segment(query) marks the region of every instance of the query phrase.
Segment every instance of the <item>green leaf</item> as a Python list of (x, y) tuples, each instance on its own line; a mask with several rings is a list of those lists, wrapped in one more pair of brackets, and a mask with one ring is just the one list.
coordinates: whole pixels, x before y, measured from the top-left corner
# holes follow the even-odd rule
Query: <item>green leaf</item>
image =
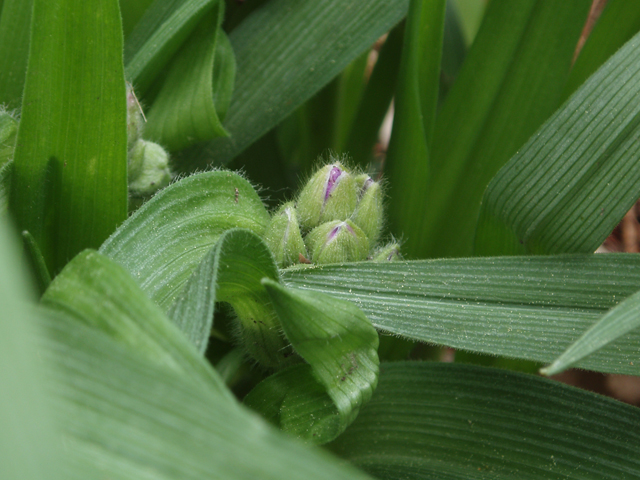
[(162, 190), (132, 215), (100, 248), (100, 252), (111, 258), (124, 267), (138, 282), (147, 295), (159, 305), (165, 312), (169, 310), (190, 276), (209, 250), (226, 230), (237, 227), (249, 229), (259, 235), (264, 231), (269, 220), (269, 215), (256, 192), (249, 182), (237, 174), (227, 171), (214, 171), (188, 177)]
[(476, 253), (481, 255), (510, 254), (521, 252), (539, 253), (594, 252), (640, 195), (640, 170), (637, 159), (640, 148), (640, 101), (640, 35), (636, 35), (585, 83), (538, 131), (496, 175), (486, 190), (476, 234)]
[(142, 17), (145, 12), (153, 2), (153, 0), (120, 0), (119, 2), (122, 19), (124, 36), (126, 40), (133, 30), (136, 25)]
[(273, 280), (266, 278), (262, 280), (280, 320), (285, 334), (297, 353), (305, 359), (308, 365), (293, 366), (263, 381), (246, 399), (245, 403), (262, 413), (285, 430), (313, 443), (325, 443), (335, 438), (355, 419), (362, 405), (366, 404), (377, 384), (379, 360), (377, 354), (378, 334), (363, 313), (352, 304), (323, 294), (311, 293), (283, 287)]
[(640, 462), (636, 454), (640, 441), (636, 426), (640, 419), (640, 410), (608, 398), (537, 377), (500, 370), (451, 364), (398, 362), (382, 364), (380, 382), (374, 396), (351, 427), (330, 446), (331, 450), (380, 479), (533, 479), (636, 479), (640, 474)]
[(127, 39), (124, 49), (125, 72), (127, 79), (133, 83), (137, 91), (143, 96), (157, 76), (172, 58), (206, 12), (214, 7), (219, 0), (155, 0), (151, 6), (146, 10)]
[(626, 299), (608, 312), (595, 324), (588, 330), (559, 357), (548, 367), (542, 369), (541, 373), (549, 376), (560, 372), (618, 339), (637, 329), (640, 325), (640, 292)]
[(254, 415), (221, 397), (219, 393), (177, 372), (163, 368), (134, 350), (126, 347), (104, 334), (63, 316), (46, 319), (47, 336), (41, 341), (41, 354), (44, 359), (59, 368), (49, 384), (50, 397), (55, 401), (56, 417), (64, 421), (66, 449), (75, 461), (90, 463), (100, 474), (100, 479), (127, 480), (146, 478), (157, 480), (196, 480), (206, 478), (279, 480), (285, 478), (295, 480), (363, 480), (369, 477), (323, 452), (309, 449), (275, 431)]
[(41, 252), (31, 233), (25, 230), (21, 233), (24, 249), (27, 255), (31, 265), (31, 271), (33, 272), (37, 285), (37, 290), (40, 295), (46, 290), (51, 282), (51, 276), (48, 270)]
[[(518, 257), (434, 260), (378, 264), (362, 263), (329, 266), (285, 271), (282, 276), (285, 284), (331, 295), (350, 301), (361, 308), (376, 328), (416, 340), (477, 352), (548, 363), (554, 359), (611, 308), (640, 289), (640, 258), (634, 255), (612, 254), (608, 255), (575, 255), (543, 257)], [(581, 361), (578, 367), (606, 372), (638, 375), (637, 346), (640, 341), (640, 331), (631, 333)]]
[(248, 354), (261, 365), (268, 368), (280, 368), (291, 363), (292, 349), (281, 333), (282, 328), (270, 303), (267, 292), (260, 282), (265, 277), (279, 281), (279, 273), (272, 254), (261, 238), (250, 230), (232, 229), (221, 235), (215, 246), (208, 252), (185, 286), (182, 292), (171, 308), (170, 315), (173, 320), (189, 337), (200, 351), (204, 351), (211, 331), (214, 301), (230, 303), (237, 315), (237, 337)]
[(34, 0), (5, 0), (0, 5), (1, 9), (0, 22), (0, 103), (10, 109), (18, 108), (21, 104), (28, 61), (32, 13)]
[(127, 271), (107, 257), (94, 251), (85, 251), (74, 258), (55, 279), (42, 297), (42, 305), (62, 312), (79, 323), (85, 324), (102, 331), (157, 364), (174, 371), (220, 393), (230, 399), (230, 394), (219, 377), (195, 350), (159, 308), (147, 297)]
[(640, 30), (640, 10), (632, 3), (621, 0), (608, 0), (605, 8), (589, 36), (572, 68), (565, 90), (563, 98), (567, 98), (592, 74), (611, 56)]
[(15, 116), (0, 107), (0, 169), (4, 167), (5, 164), (13, 159), (18, 127), (18, 122), (15, 117)]
[(148, 122), (145, 128), (145, 133), (148, 138), (162, 144), (172, 151), (179, 150), (195, 143), (211, 140), (215, 137), (228, 135), (221, 123), (230, 99), (235, 71), (233, 52), (220, 25), (223, 17), (224, 3), (219, 1), (217, 6), (206, 14), (198, 26), (176, 55), (169, 69), (165, 82), (148, 114)]
[(52, 418), (50, 400), (46, 394), (43, 382), (49, 374), (32, 339), (37, 328), (33, 312), (27, 303), (34, 299), (35, 295), (24, 272), (26, 267), (22, 264), (18, 244), (6, 217), (0, 215), (0, 303), (2, 307), (0, 326), (0, 423), (0, 450), (2, 457), (0, 464), (0, 477), (4, 480), (21, 480), (60, 479), (65, 478), (60, 469), (62, 449), (56, 439), (55, 423)]
[(420, 220), (425, 216), (425, 185), (429, 183), (430, 156), (438, 97), (446, 1), (442, 0), (411, 0), (405, 31), (403, 51), (395, 100), (394, 124), (385, 164), (385, 172), (389, 178), (390, 191), (389, 216), (392, 230), (408, 236), (402, 250), (410, 256), (420, 255), (425, 226)]
[(237, 68), (235, 91), (224, 124), (231, 138), (213, 140), (207, 147), (187, 150), (182, 159), (182, 168), (207, 165), (213, 157), (217, 163), (226, 163), (276, 125), (319, 90), (401, 19), (407, 11), (408, 0), (393, 1), (385, 0), (270, 0), (250, 14), (243, 22), (230, 33), (230, 39), (236, 56)]
[(39, 245), (50, 271), (55, 274), (77, 253), (86, 248), (99, 246), (127, 216), (126, 103), (122, 61), (122, 33), (117, 2), (109, 0), (62, 1), (35, 0), (31, 47), (20, 123), (15, 153), (10, 204), (20, 229), (29, 231)]
[[(421, 204), (424, 214), (420, 219), (424, 234), (418, 238), (408, 238), (408, 242), (417, 242), (412, 254), (421, 257), (468, 256), (472, 254), (474, 232), (483, 192), (494, 175), (552, 113), (559, 106), (575, 48), (589, 8), (589, 2), (573, 0), (558, 3), (528, 0), (515, 2), (489, 2), (483, 23), (454, 84), (438, 113), (431, 156), (430, 183), (413, 186), (423, 192)], [(394, 232), (399, 235), (408, 230), (406, 225)]]

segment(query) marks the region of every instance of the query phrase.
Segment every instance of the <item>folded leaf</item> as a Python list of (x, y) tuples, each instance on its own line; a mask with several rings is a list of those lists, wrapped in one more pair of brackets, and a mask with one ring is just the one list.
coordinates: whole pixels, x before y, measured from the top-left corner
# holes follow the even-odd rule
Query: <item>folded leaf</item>
[[(282, 276), (285, 284), (308, 290), (326, 293), (352, 302), (363, 310), (376, 328), (419, 341), (446, 345), (465, 350), (548, 363), (552, 361), (611, 308), (640, 289), (640, 256), (626, 254), (604, 255), (570, 255), (543, 257), (517, 257), (437, 260), (404, 262), (347, 264), (285, 271)], [(636, 348), (640, 341), (640, 332), (633, 331), (580, 362), (579, 367), (603, 372), (640, 374)]]
[(146, 10), (127, 39), (124, 50), (125, 73), (128, 80), (133, 83), (137, 91), (143, 96), (158, 74), (171, 59), (196, 26), (203, 15), (217, 4), (219, 0), (156, 0)]
[(151, 299), (158, 303), (165, 312), (169, 310), (191, 275), (208, 251), (226, 230), (237, 227), (249, 229), (259, 235), (264, 231), (269, 220), (269, 215), (253, 187), (238, 174), (226, 171), (215, 171), (191, 176), (163, 189), (125, 221), (101, 247), (100, 252), (111, 258), (128, 270)]
[(588, 253), (595, 251), (640, 195), (640, 164), (636, 161), (640, 150), (640, 33), (622, 48), (579, 88), (576, 92), (538, 131), (496, 175), (485, 191), (475, 239), (475, 253), (482, 255), (533, 253), (542, 254), (575, 252)]
[(355, 419), (362, 405), (366, 404), (377, 384), (378, 368), (378, 334), (360, 309), (349, 303), (326, 295), (286, 288), (270, 279), (262, 279), (279, 318), (286, 336), (298, 354), (304, 358), (308, 365), (294, 366), (264, 380), (245, 400), (246, 404), (261, 412), (285, 430), (307, 441), (320, 444), (334, 439)]
[(224, 3), (219, 1), (214, 9), (206, 14), (190, 37), (183, 45), (170, 66), (166, 79), (148, 114), (148, 122), (145, 128), (145, 133), (147, 137), (165, 146), (172, 151), (181, 149), (196, 143), (227, 135), (221, 123), (230, 99), (235, 71), (235, 62), (230, 45), (220, 26), (223, 17)]
[(352, 426), (330, 446), (331, 450), (381, 480), (413, 478), (462, 480), (475, 479), (631, 479), (640, 476), (640, 462), (637, 456), (640, 440), (636, 426), (640, 419), (640, 412), (637, 408), (597, 395), (533, 376), (500, 370), (452, 364), (399, 362), (382, 364), (378, 389)]

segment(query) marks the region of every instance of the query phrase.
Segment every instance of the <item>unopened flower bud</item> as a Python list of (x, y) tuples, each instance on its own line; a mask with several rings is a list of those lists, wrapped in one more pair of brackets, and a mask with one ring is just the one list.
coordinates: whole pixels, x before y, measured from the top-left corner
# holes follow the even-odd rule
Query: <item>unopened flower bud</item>
[(149, 196), (170, 183), (171, 179), (171, 172), (169, 166), (169, 155), (161, 146), (156, 143), (139, 139), (129, 153), (128, 170), (129, 191), (134, 196)]
[(311, 231), (307, 237), (307, 244), (311, 252), (313, 262), (319, 264), (347, 262), (365, 260), (369, 250), (369, 241), (367, 237), (359, 227), (349, 220), (344, 221), (334, 220), (323, 224)]
[(400, 254), (400, 245), (396, 242), (392, 242), (374, 251), (372, 256), (371, 261), (377, 263), (391, 262), (401, 260), (402, 258)]
[(273, 254), (278, 265), (283, 268), (299, 262), (300, 256), (306, 257), (306, 248), (300, 230), (296, 212), (292, 201), (281, 206), (273, 216), (263, 236), (265, 242)]
[(370, 246), (372, 247), (377, 243), (382, 229), (383, 221), (383, 205), (381, 188), (379, 183), (373, 181), (368, 175), (364, 174), (355, 178), (356, 184), (359, 188), (358, 193), (358, 203), (355, 212), (351, 218), (355, 224), (361, 228), (370, 240)]
[(301, 226), (305, 229), (312, 229), (325, 222), (333, 220), (344, 220), (350, 217), (354, 211), (357, 203), (357, 191), (354, 178), (338, 161), (323, 167), (314, 174), (300, 194), (297, 203), (298, 216)]
[(127, 130), (128, 150), (131, 150), (140, 138), (141, 140), (144, 123), (142, 111), (139, 103), (131, 85), (127, 83), (126, 89), (127, 95)]

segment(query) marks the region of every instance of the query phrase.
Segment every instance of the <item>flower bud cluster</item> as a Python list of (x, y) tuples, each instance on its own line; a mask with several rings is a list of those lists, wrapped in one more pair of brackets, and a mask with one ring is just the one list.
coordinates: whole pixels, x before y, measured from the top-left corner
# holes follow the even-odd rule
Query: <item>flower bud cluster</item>
[(380, 262), (400, 259), (399, 243), (393, 242), (382, 247), (378, 245), (384, 221), (383, 194), (380, 183), (363, 173), (353, 173), (339, 161), (332, 158), (332, 162), (318, 169), (303, 188), (294, 202), (285, 203), (273, 215), (264, 237), (279, 266), (286, 267), (298, 263), (322, 264), (369, 260)]
[(131, 86), (127, 83), (127, 128), (128, 150), (128, 181), (130, 194), (134, 197), (145, 197), (153, 194), (170, 183), (172, 176), (169, 164), (169, 154), (158, 144), (142, 138), (144, 127), (144, 119), (140, 105)]

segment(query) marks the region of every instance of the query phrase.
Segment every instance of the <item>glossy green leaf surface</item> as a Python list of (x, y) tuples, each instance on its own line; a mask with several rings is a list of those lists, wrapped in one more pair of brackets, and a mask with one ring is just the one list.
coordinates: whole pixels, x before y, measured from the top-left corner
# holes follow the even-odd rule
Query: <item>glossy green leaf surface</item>
[(0, 103), (10, 109), (14, 109), (20, 107), (23, 92), (29, 52), (31, 22), (34, 0), (5, 0), (0, 5)]
[(637, 293), (623, 301), (607, 313), (548, 367), (541, 370), (545, 375), (553, 375), (568, 368), (579, 361), (609, 344), (635, 330), (640, 326), (640, 293)]
[[(484, 353), (543, 362), (551, 362), (611, 308), (640, 289), (640, 258), (634, 255), (612, 254), (538, 257), (509, 257), (398, 262), (385, 264), (363, 263), (339, 265), (284, 271), (283, 278), (285, 284), (309, 290), (322, 292), (351, 301), (361, 308), (376, 328), (416, 340)], [(638, 374), (637, 346), (640, 341), (640, 332), (633, 331), (581, 361), (579, 367), (604, 372)]]
[(401, 232), (408, 238), (402, 249), (411, 257), (419, 254), (424, 232), (424, 224), (418, 220), (424, 217), (427, 206), (424, 200), (425, 188), (429, 183), (430, 158), (438, 97), (446, 1), (412, 0), (407, 18), (400, 69), (394, 104), (394, 125), (385, 162), (385, 173), (389, 178), (390, 192), (389, 215), (392, 231)]
[(221, 380), (159, 308), (144, 293), (128, 272), (112, 260), (94, 251), (85, 251), (75, 257), (55, 279), (42, 297), (42, 305), (63, 313), (77, 322), (104, 332), (122, 344), (136, 351), (158, 365), (174, 371), (222, 394), (232, 399)]
[(451, 364), (398, 362), (382, 364), (379, 386), (371, 400), (351, 427), (330, 446), (332, 450), (377, 478), (386, 480), (411, 478), (460, 480), (475, 479), (593, 479), (631, 479), (640, 476), (640, 462), (636, 454), (640, 444), (640, 437), (635, 426), (640, 420), (640, 410), (605, 397), (532, 376), (492, 369)]
[[(221, 123), (225, 111), (220, 111), (214, 100), (215, 95), (222, 98), (223, 107), (228, 106), (232, 91), (235, 66), (233, 55), (225, 35), (220, 28), (225, 4), (219, 1), (217, 6), (205, 14), (197, 27), (175, 56), (175, 60), (168, 66), (169, 72), (161, 90), (148, 113), (145, 134), (148, 138), (156, 141), (172, 151), (181, 149), (193, 144), (213, 139), (214, 137), (227, 135)], [(218, 73), (214, 83), (214, 71)]]
[(355, 469), (337, 461), (324, 452), (310, 450), (277, 432), (255, 416), (222, 398), (220, 394), (176, 372), (160, 367), (138, 352), (115, 341), (104, 334), (69, 318), (57, 316), (46, 321), (47, 335), (43, 340), (41, 349), (43, 358), (60, 369), (48, 385), (56, 407), (56, 417), (64, 419), (65, 443), (74, 460), (89, 463), (100, 472), (100, 477), (112, 480), (131, 480), (145, 478), (157, 480), (193, 480), (207, 478), (220, 478), (235, 480), (254, 478), (279, 480), (283, 478), (308, 480), (365, 479), (369, 477)]
[(50, 399), (46, 395), (43, 381), (48, 375), (32, 338), (37, 327), (32, 310), (28, 304), (36, 298), (22, 263), (17, 238), (6, 217), (0, 216), (0, 303), (2, 307), (0, 318), (0, 404), (0, 450), (2, 457), (0, 464), (0, 477), (6, 480), (39, 480), (43, 478), (64, 479), (59, 461), (61, 453), (60, 444), (56, 439), (55, 424), (52, 420)]
[(256, 192), (249, 182), (237, 174), (227, 171), (215, 171), (195, 175), (183, 179), (162, 190), (132, 215), (100, 248), (101, 252), (125, 267), (138, 282), (146, 293), (166, 312), (178, 297), (189, 277), (209, 250), (226, 230), (237, 227), (249, 229), (259, 235), (263, 232), (269, 220), (269, 215)]
[(35, 0), (30, 54), (25, 86), (22, 111), (15, 153), (10, 204), (20, 229), (29, 230), (37, 242), (52, 273), (56, 273), (76, 254), (85, 248), (98, 247), (127, 216), (126, 103), (122, 58), (122, 30), (117, 2), (110, 0), (62, 1)]
[(493, 176), (559, 106), (572, 61), (573, 53), (589, 9), (589, 2), (578, 0), (561, 2), (528, 0), (519, 2), (501, 1), (489, 3), (481, 28), (438, 114), (431, 157), (430, 181), (428, 185), (413, 185), (420, 189), (425, 215), (408, 221), (410, 225), (397, 225), (394, 234), (399, 236), (405, 231), (414, 231), (416, 222), (423, 224), (423, 236), (406, 240), (417, 245), (410, 253), (417, 257), (458, 257), (472, 255), (473, 236), (483, 192)]
[(378, 335), (369, 321), (359, 309), (350, 303), (325, 295), (286, 288), (271, 280), (265, 278), (264, 284), (280, 320), (285, 334), (297, 353), (304, 358), (308, 365), (294, 366), (266, 379), (250, 395), (244, 402), (264, 414), (282, 428), (306, 441), (317, 443), (325, 443), (335, 438), (355, 419), (362, 405), (366, 404), (377, 384), (379, 359), (377, 355)]
[(636, 35), (585, 83), (538, 131), (496, 175), (486, 190), (476, 233), (475, 250), (479, 255), (530, 253), (594, 252), (640, 195), (640, 167), (637, 160), (639, 150), (640, 124), (640, 35)]
[(155, 0), (144, 13), (127, 39), (124, 49), (125, 72), (127, 80), (132, 82), (137, 91), (143, 96), (160, 71), (171, 59), (196, 26), (204, 14), (216, 4), (219, 0)]
[(184, 160), (193, 166), (204, 166), (213, 160), (217, 163), (226, 163), (276, 125), (319, 90), (403, 17), (407, 12), (408, 0), (270, 0), (254, 11), (229, 35), (236, 57), (237, 69), (235, 90), (224, 125), (230, 135), (230, 139), (218, 139), (208, 144), (207, 148), (186, 152)]

